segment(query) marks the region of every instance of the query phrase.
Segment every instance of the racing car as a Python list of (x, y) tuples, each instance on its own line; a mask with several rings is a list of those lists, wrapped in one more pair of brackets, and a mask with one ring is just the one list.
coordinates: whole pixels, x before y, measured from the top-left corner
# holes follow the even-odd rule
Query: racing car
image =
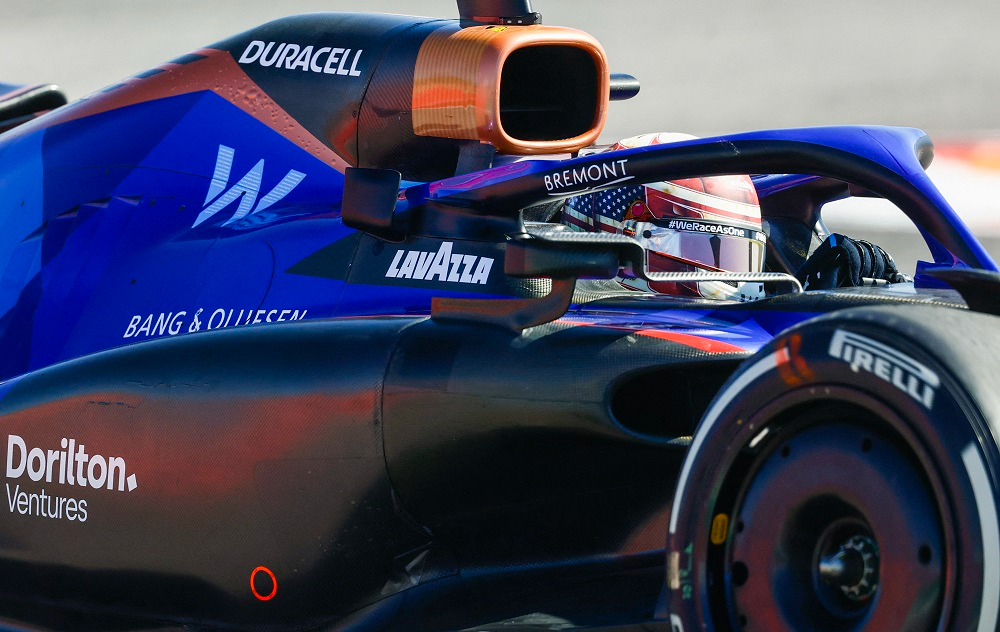
[[(657, 133), (606, 146), (596, 145), (613, 100), (636, 96), (637, 80), (610, 72), (605, 50), (585, 32), (543, 24), (527, 0), (459, 0), (458, 20), (338, 12), (290, 16), (205, 47), (69, 104), (54, 85), (0, 87), (0, 417), (6, 505), (0, 525), (0, 616), (11, 629), (504, 630), (866, 630), (996, 630), (1000, 605), (1000, 520), (997, 507), (1000, 339), (999, 269), (926, 175), (934, 146), (920, 130), (871, 126), (772, 130), (698, 139)], [(822, 215), (826, 203), (853, 196), (887, 198), (913, 221), (934, 259), (898, 274), (881, 248), (827, 232)]]

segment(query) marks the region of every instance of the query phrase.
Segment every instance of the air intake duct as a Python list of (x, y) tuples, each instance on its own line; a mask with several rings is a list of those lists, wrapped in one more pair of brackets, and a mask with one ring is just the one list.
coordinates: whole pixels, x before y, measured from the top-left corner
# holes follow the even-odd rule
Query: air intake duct
[(452, 176), (462, 144), (490, 143), (501, 153), (526, 155), (572, 152), (594, 143), (603, 128), (610, 88), (606, 57), (599, 43), (587, 34), (572, 29), (542, 26), (478, 26), (463, 28), (453, 23), (425, 34), (416, 29), (398, 37), (377, 69), (361, 111), (358, 134), (358, 156), (361, 166), (388, 167), (423, 178)]
[[(315, 138), (288, 133), (306, 149), (321, 141), (352, 166), (398, 170), (405, 179), (426, 181), (454, 176), (462, 148), (471, 144), (490, 143), (498, 152), (517, 155), (571, 153), (594, 143), (604, 126), (611, 82), (604, 50), (592, 36), (574, 29), (536, 25), (482, 24), (463, 28), (461, 21), (371, 14), (319, 13), (282, 18), (210, 47), (200, 54), (229, 53), (234, 64), (252, 83), (233, 78), (235, 88), (223, 93), (226, 98), (243, 95), (238, 103), (255, 106), (254, 115), (266, 116), (259, 106), (272, 102), (281, 110), (263, 120), (289, 115)], [(190, 86), (218, 84), (213, 64), (185, 62), (164, 67)], [(531, 7), (523, 2), (462, 2), (463, 15), (477, 14), (486, 7), (491, 15)], [(268, 97), (250, 99), (257, 87)]]

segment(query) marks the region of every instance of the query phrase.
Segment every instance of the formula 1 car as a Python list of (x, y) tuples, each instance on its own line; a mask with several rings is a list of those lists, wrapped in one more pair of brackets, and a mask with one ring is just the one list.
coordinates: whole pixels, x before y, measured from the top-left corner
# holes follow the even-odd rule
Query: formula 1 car
[[(6, 502), (0, 526), (0, 618), (15, 629), (504, 630), (996, 630), (1000, 605), (1000, 522), (998, 518), (1000, 273), (924, 172), (933, 146), (919, 130), (873, 126), (778, 130), (595, 151), (610, 102), (638, 92), (633, 78), (610, 74), (603, 48), (584, 32), (542, 25), (527, 1), (459, 0), (460, 20), (338, 13), (293, 16), (265, 24), (66, 105), (55, 86), (3, 87), (0, 101), (0, 414)], [(564, 201), (658, 181), (750, 173), (764, 223), (767, 271), (656, 271), (636, 234), (570, 231), (549, 212)], [(853, 195), (886, 197), (914, 221), (935, 261), (919, 263), (912, 281), (805, 291), (795, 275), (826, 240), (823, 204)], [(651, 283), (757, 284), (767, 296), (749, 303), (628, 291), (609, 280), (624, 275)]]

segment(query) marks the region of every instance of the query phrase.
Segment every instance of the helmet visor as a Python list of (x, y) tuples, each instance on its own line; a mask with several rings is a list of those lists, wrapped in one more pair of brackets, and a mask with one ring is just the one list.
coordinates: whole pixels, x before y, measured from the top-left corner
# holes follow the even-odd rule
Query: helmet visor
[(675, 260), (679, 260), (703, 269), (734, 272), (760, 272), (763, 268), (766, 238), (761, 230), (725, 224), (684, 219), (671, 219), (652, 222), (636, 222), (636, 236), (646, 248)]

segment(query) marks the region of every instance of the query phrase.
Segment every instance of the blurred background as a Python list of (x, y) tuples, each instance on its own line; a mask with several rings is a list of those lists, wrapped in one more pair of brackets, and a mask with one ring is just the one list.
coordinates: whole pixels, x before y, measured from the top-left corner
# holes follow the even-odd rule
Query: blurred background
[[(606, 49), (613, 71), (633, 74), (643, 83), (640, 95), (631, 101), (612, 104), (603, 140), (608, 142), (647, 131), (681, 131), (704, 136), (763, 128), (839, 124), (880, 124), (919, 127), (932, 134), (938, 151), (929, 173), (992, 254), (1000, 259), (1000, 105), (1000, 1), (980, 0), (946, 3), (935, 0), (839, 0), (743, 0), (739, 2), (666, 2), (662, 0), (533, 0), (533, 9), (543, 14), (545, 23), (576, 27), (594, 35)], [(284, 14), (319, 11), (362, 11), (457, 17), (455, 0), (139, 0), (0, 0), (0, 83), (54, 82), (75, 98), (200, 47)], [(878, 200), (842, 202), (825, 215), (832, 229), (882, 242), (907, 270), (927, 253), (902, 213)]]

